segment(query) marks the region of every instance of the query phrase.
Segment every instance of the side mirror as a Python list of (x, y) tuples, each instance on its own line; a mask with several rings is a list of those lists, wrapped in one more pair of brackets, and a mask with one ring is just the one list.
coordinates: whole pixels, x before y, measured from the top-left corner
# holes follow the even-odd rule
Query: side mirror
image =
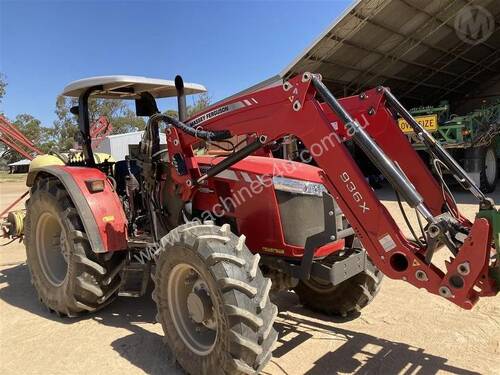
[(155, 99), (151, 94), (147, 92), (140, 93), (140, 98), (135, 100), (136, 112), (136, 116), (145, 116), (149, 117), (159, 112)]
[(74, 115), (78, 116), (79, 114), (79, 106), (74, 106), (70, 108), (70, 112)]

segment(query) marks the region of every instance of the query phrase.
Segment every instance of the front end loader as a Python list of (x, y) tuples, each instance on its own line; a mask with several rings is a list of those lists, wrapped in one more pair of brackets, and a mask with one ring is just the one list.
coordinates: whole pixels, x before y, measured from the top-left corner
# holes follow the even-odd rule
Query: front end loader
[[(378, 292), (383, 274), (424, 289), (468, 310), (482, 297), (499, 293), (499, 215), (493, 201), (484, 195), (464, 171), (385, 87), (378, 87), (356, 96), (337, 100), (323, 84), (319, 75), (306, 73), (281, 83), (252, 89), (215, 104), (188, 119), (185, 96), (205, 91), (202, 85), (184, 83), (178, 75), (174, 81), (124, 76), (95, 77), (68, 84), (63, 94), (79, 98), (79, 106), (71, 111), (78, 115), (83, 158), (30, 168), (27, 182), (30, 189), (24, 233), (30, 272), (40, 299), (52, 312), (71, 317), (98, 310), (112, 302), (119, 295), (144, 295), (151, 275), (155, 285), (153, 295), (167, 342), (180, 365), (190, 374), (258, 374), (270, 360), (277, 334), (272, 325), (279, 311), (269, 298), (272, 291), (295, 290), (304, 306), (325, 314), (355, 317), (357, 312), (370, 303)], [(132, 147), (126, 160), (96, 160), (91, 144), (88, 103), (90, 97), (134, 100), (137, 115), (149, 118), (140, 144)], [(345, 144), (353, 141), (387, 179), (399, 199), (415, 209), (420, 225), (407, 238), (365, 179)], [(473, 223), (460, 212), (441, 174), (433, 174), (419, 157), (398, 126), (397, 117), (403, 117), (426, 146), (432, 159), (478, 199), (479, 212)], [(291, 135), (300, 140), (317, 166), (272, 157), (273, 151)], [(157, 109), (156, 98), (177, 96), (179, 117), (168, 116)], [(449, 251), (449, 260), (442, 270), (434, 262), (435, 251)]]

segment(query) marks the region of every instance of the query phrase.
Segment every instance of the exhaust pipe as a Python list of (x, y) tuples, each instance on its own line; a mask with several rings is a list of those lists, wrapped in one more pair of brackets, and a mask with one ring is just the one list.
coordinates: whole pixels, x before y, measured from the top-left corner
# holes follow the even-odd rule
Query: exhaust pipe
[(182, 123), (183, 122), (187, 119), (187, 112), (186, 97), (184, 91), (184, 85), (182, 77), (178, 74), (175, 78), (175, 86), (177, 91), (178, 111), (179, 119)]

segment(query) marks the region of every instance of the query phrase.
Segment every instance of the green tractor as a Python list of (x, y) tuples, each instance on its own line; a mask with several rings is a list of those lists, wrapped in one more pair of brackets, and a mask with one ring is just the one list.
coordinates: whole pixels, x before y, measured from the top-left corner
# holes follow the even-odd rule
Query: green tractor
[[(471, 177), (480, 187), (484, 193), (494, 192), (499, 173), (498, 169), (500, 154), (500, 100), (494, 104), (488, 105), (461, 116), (451, 114), (448, 102), (443, 102), (435, 107), (420, 107), (410, 110), (415, 119), (430, 132), (462, 165)], [(418, 150), (424, 150), (424, 146), (420, 138), (404, 120), (400, 119), (399, 124), (402, 131), (406, 133), (414, 147)], [(441, 173), (440, 166), (434, 166), (437, 172)]]

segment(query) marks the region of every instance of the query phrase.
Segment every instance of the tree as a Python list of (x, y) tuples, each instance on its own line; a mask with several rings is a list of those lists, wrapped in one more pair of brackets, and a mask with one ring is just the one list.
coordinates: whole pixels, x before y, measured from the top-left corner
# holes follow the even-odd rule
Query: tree
[[(41, 125), (41, 121), (28, 114), (21, 114), (16, 116), (16, 117), (12, 124), (32, 142), (38, 149), (44, 153), (49, 152), (55, 145), (55, 133), (53, 128), (46, 127)], [(6, 151), (2, 155), (2, 157), (8, 164), (22, 159), (24, 157), (13, 150), (5, 148), (5, 145), (2, 149)]]
[[(209, 106), (211, 102), (211, 97), (206, 93), (202, 93), (194, 100), (193, 105), (187, 105), (187, 114), (189, 118), (200, 112)], [(172, 117), (178, 118), (178, 111), (173, 109), (169, 109), (162, 112), (165, 114)]]
[(57, 118), (54, 122), (54, 127), (57, 139), (56, 140), (58, 151), (66, 151), (75, 147), (76, 139), (78, 132), (78, 125), (76, 116), (70, 113), (70, 109), (72, 106), (77, 105), (77, 99), (58, 96), (56, 103), (56, 109), (55, 111)]
[(1, 104), (2, 100), (6, 93), (6, 90), (7, 84), (5, 75), (2, 73), (0, 73), (0, 102)]
[(210, 106), (212, 98), (211, 97), (207, 92), (206, 92), (197, 96), (192, 106), (188, 106), (187, 110), (188, 114), (188, 118), (200, 112), (206, 108)]
[[(22, 133), (41, 151), (45, 153), (49, 152), (55, 145), (55, 129), (47, 127), (41, 125), (41, 121), (29, 114), (18, 114), (12, 124)], [(1, 157), (5, 162), (10, 163), (20, 160), (22, 156), (13, 150), (0, 143), (0, 149)], [(0, 103), (6, 93), (7, 82), (4, 74), (0, 72)]]
[[(98, 120), (99, 116), (106, 116), (113, 128), (112, 134), (121, 134), (145, 129), (146, 121), (141, 117), (136, 116), (134, 112), (125, 100), (113, 99), (89, 99), (89, 117), (91, 123)], [(78, 105), (78, 100), (75, 98), (70, 98), (59, 96), (56, 103), (56, 114), (57, 118), (54, 123), (55, 142), (60, 151), (66, 151), (71, 148), (75, 147), (79, 131), (77, 117), (70, 112), (71, 107)], [(211, 98), (206, 92), (197, 97), (193, 104), (187, 108), (188, 116), (192, 116), (210, 105)], [(163, 112), (174, 117), (178, 117), (177, 111), (173, 110), (168, 110)]]
[[(89, 115), (90, 123), (97, 121), (100, 116), (105, 116), (111, 124), (113, 129), (111, 134), (121, 134), (144, 129), (146, 124), (144, 119), (136, 116), (134, 112), (125, 101), (113, 99), (89, 99)], [(54, 123), (54, 127), (58, 136), (57, 144), (62, 152), (75, 147), (77, 138), (79, 133), (78, 121), (77, 117), (70, 112), (71, 107), (78, 105), (78, 100), (75, 98), (70, 98), (59, 96), (56, 103), (56, 111), (57, 118)]]
[(144, 129), (146, 124), (143, 118), (137, 117), (132, 109), (128, 105), (126, 101), (114, 99), (91, 99), (89, 102), (89, 115), (91, 123), (98, 120), (99, 116), (105, 116), (111, 124), (113, 128), (112, 134), (121, 134)]
[(53, 128), (46, 127), (41, 125), (41, 121), (28, 114), (21, 114), (16, 116), (15, 120), (13, 121), (13, 125), (17, 127), (21, 132), (39, 148), (42, 152), (47, 153), (54, 147), (55, 143), (54, 138), (55, 132)]
[(178, 113), (178, 111), (177, 110), (169, 109), (163, 112), (163, 113), (168, 116), (173, 117), (177, 119), (179, 118)]
[(121, 134), (136, 131), (144, 130), (146, 123), (144, 119), (135, 115), (134, 111), (123, 102), (122, 102), (120, 106), (112, 116), (107, 116), (113, 127), (112, 134)]

